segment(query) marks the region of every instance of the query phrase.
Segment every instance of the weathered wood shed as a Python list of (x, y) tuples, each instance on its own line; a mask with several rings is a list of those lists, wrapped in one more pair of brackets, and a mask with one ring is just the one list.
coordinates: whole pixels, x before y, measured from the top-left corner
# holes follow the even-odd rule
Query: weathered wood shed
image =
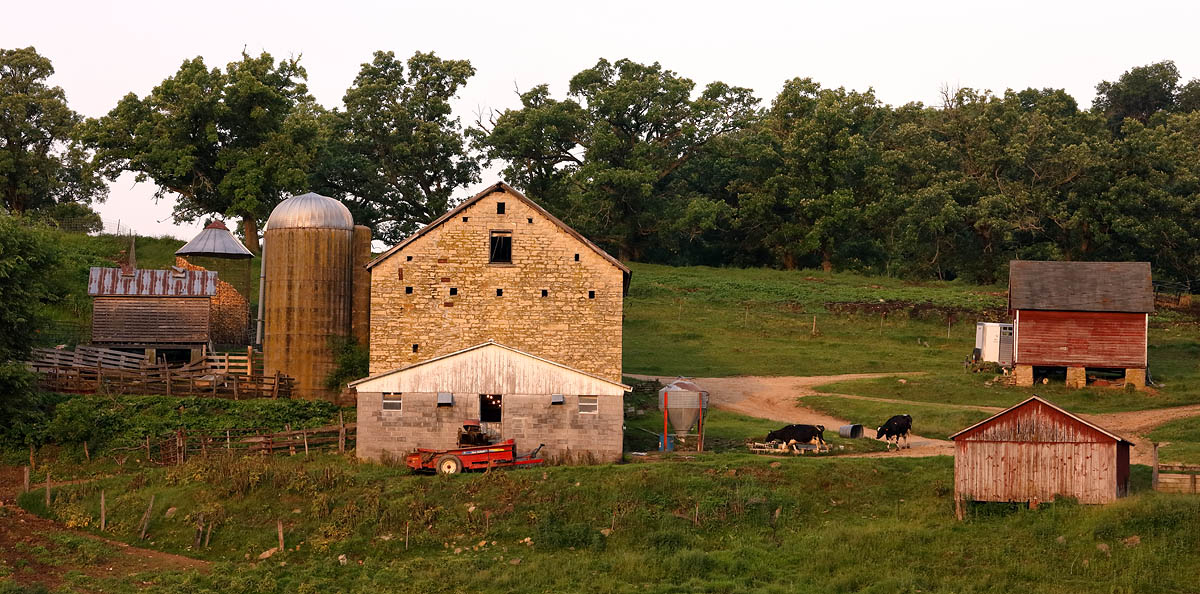
[(1031, 506), (1061, 496), (1073, 497), (1086, 504), (1108, 503), (1127, 493), (1129, 480), (1130, 442), (1072, 414), (1034, 395), (1025, 401), (950, 436), (955, 444), (955, 492), (956, 512), (961, 519), (963, 501), (1030, 502)]
[(456, 447), (458, 432), (466, 420), (479, 420), (485, 431), (500, 440), (513, 439), (523, 452), (544, 444), (543, 457), (576, 462), (612, 462), (621, 458), (623, 435), (623, 395), (630, 387), (491, 341), (350, 383), (357, 391), (357, 456), (375, 460), (387, 455), (398, 458), (417, 448), (446, 449)]
[(1150, 264), (1146, 262), (1077, 262), (1011, 261), (1010, 266), (1009, 289), (1009, 307), (1014, 316), (1014, 369), (1018, 385), (1033, 386), (1035, 366), (1066, 368), (1068, 387), (1085, 387), (1087, 368), (1108, 368), (1125, 369), (1126, 382), (1139, 387), (1145, 386), (1148, 316), (1155, 310)]
[(89, 275), (88, 292), (93, 298), (92, 343), (116, 348), (169, 349), (200, 349), (210, 341), (210, 298), (216, 294), (217, 273), (212, 271), (196, 271), (177, 268), (158, 270), (91, 267)]

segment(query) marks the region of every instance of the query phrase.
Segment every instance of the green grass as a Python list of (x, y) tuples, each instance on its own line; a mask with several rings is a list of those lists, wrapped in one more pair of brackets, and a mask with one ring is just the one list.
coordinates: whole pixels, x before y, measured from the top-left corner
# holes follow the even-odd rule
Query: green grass
[[(148, 592), (428, 591), (763, 592), (1194, 592), (1194, 568), (1200, 560), (1200, 500), (1145, 491), (1149, 472), (1135, 467), (1135, 495), (1108, 506), (1079, 506), (1066, 501), (1031, 510), (1005, 505), (973, 505), (963, 524), (953, 518), (951, 458), (909, 459), (766, 458), (730, 455), (694, 461), (520, 470), (449, 477), (414, 476), (394, 467), (349, 462), (338, 457), (246, 459), (235, 464), (198, 460), (181, 467), (59, 489), (54, 510), (73, 505), (95, 512), (99, 488), (109, 493), (111, 538), (136, 543), (137, 524), (152, 493), (157, 497), (147, 540), (139, 544), (219, 562), (209, 575), (169, 573), (158, 576)], [(193, 549), (193, 520), (201, 511), (223, 518), (208, 549)], [(288, 550), (259, 563), (257, 554), (275, 545), (275, 520), (283, 520)], [(23, 506), (43, 513), (37, 491), (20, 499)], [(1121, 541), (1137, 535), (1141, 544), (1127, 548)], [(161, 514), (169, 505), (179, 509), (171, 520)]]
[(1159, 447), (1159, 456), (1161, 461), (1194, 464), (1200, 464), (1200, 419), (1192, 417), (1170, 421), (1156, 428), (1146, 436), (1154, 442), (1171, 442)]
[[(763, 441), (767, 433), (781, 427), (784, 423), (739, 414), (714, 408), (709, 408), (705, 433), (705, 448), (708, 453), (747, 452), (746, 444), (748, 440)], [(663, 430), (663, 419), (660, 411), (655, 410), (634, 416), (626, 416), (625, 446), (627, 451), (656, 451), (658, 443), (657, 437), (649, 433), (661, 434)], [(886, 450), (886, 444), (870, 439), (843, 439), (838, 436), (836, 427), (827, 427), (823, 437), (831, 447), (830, 456)]]
[(802, 404), (815, 410), (863, 425), (865, 430), (872, 431), (894, 415), (907, 413), (913, 417), (913, 432), (925, 437), (943, 439), (958, 431), (990, 416), (990, 413), (976, 410), (929, 404), (892, 403), (844, 398), (833, 396), (809, 396), (801, 399)]

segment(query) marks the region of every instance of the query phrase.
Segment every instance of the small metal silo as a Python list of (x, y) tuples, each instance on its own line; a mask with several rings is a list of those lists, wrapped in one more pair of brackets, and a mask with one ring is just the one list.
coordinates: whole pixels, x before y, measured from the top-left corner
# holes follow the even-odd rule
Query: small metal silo
[[(697, 451), (703, 451), (703, 429), (710, 395), (688, 378), (679, 378), (659, 389), (659, 409), (664, 412), (664, 424), (663, 435), (665, 444), (669, 426), (674, 432), (676, 444), (683, 445), (695, 438)], [(691, 433), (694, 427), (697, 433)]]
[(264, 232), (263, 265), (263, 331), (264, 373), (273, 375), (277, 370), (295, 379), (294, 395), (307, 399), (336, 399), (338, 391), (326, 388), (323, 381), (335, 367), (331, 338), (350, 336), (352, 332), (354, 289), (354, 240), (355, 226), (350, 211), (337, 200), (313, 192), (283, 200), (271, 213)]
[(189, 242), (174, 253), (189, 265), (217, 272), (219, 281), (217, 294), (212, 301), (212, 318), (211, 339), (213, 343), (228, 346), (250, 344), (250, 312), (252, 293), (252, 264), (253, 254), (235, 237), (221, 221), (213, 221)]

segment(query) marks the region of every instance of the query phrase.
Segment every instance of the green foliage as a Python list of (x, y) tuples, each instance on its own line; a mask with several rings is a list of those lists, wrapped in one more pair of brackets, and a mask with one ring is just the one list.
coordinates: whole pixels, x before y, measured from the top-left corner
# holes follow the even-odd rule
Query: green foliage
[(316, 189), (343, 200), (351, 210), (357, 223), (371, 226), (374, 238), (394, 244), (447, 211), (454, 191), (479, 180), (478, 159), (467, 153), (458, 118), (452, 117), (450, 102), (475, 71), (467, 60), (444, 60), (431, 53), (416, 52), (405, 64), (391, 52), (375, 52), (372, 62), (364, 64), (354, 82), (343, 97), (344, 109), (331, 111), (322, 118), (332, 137), (318, 160), (313, 180)]
[(32, 212), (32, 216), (44, 222), (49, 226), (77, 233), (98, 233), (103, 230), (103, 223), (99, 214), (85, 204), (74, 202), (62, 202), (46, 207), (40, 208)]
[(42, 56), (32, 47), (19, 49), (0, 49), (0, 140), (0, 203), (11, 213), (22, 213), (29, 209), (48, 207), (63, 203), (101, 201), (107, 196), (108, 188), (89, 166), (89, 154), (73, 137), (81, 117), (68, 107), (64, 91), (59, 87), (46, 84), (55, 71), (50, 60)]
[(156, 198), (178, 194), (174, 215), (177, 220), (191, 221), (213, 214), (242, 218), (247, 247), (257, 254), (257, 227), (284, 194), (305, 188), (321, 133), (318, 117), (321, 110), (305, 86), (306, 73), (296, 58), (277, 62), (265, 52), (256, 57), (243, 53), (241, 60), (229, 63), (224, 70), (208, 68), (200, 57), (185, 61), (177, 72), (154, 88), (144, 99), (129, 93), (104, 117), (87, 121), (82, 138), (96, 148), (96, 165), (111, 180), (126, 171), (136, 172), (138, 181), (151, 180), (157, 185)]
[(367, 347), (360, 344), (353, 336), (334, 336), (329, 338), (331, 349), (334, 355), (334, 369), (326, 376), (324, 383), (326, 388), (339, 391), (344, 388), (348, 382), (366, 377), (369, 373), (369, 351)]

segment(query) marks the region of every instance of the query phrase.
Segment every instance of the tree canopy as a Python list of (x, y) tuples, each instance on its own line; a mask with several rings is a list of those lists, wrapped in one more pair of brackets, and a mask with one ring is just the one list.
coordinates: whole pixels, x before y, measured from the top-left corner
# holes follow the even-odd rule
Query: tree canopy
[(49, 85), (47, 81), (54, 71), (51, 61), (31, 47), (18, 49), (0, 49), (0, 195), (7, 210), (18, 213), (68, 202), (86, 203), (107, 197), (108, 188), (90, 167), (90, 156), (81, 144), (74, 140), (74, 133), (82, 118), (69, 108), (63, 88)]

